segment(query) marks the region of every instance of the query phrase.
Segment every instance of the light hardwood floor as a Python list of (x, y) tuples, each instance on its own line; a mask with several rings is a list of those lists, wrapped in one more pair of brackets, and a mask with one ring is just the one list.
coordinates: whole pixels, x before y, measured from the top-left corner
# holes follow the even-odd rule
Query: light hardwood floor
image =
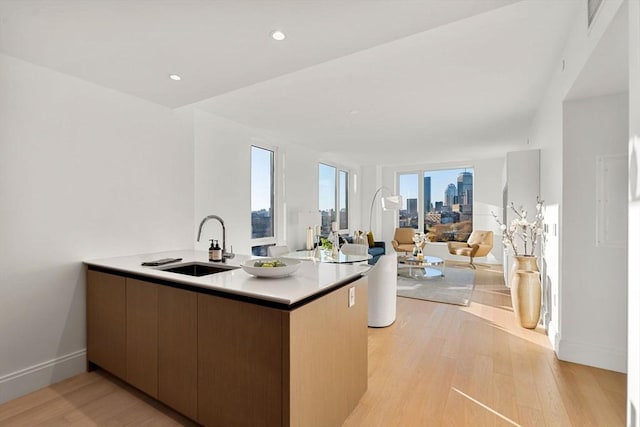
[[(626, 375), (557, 360), (543, 329), (530, 330), (519, 327), (512, 312), (509, 290), (504, 285), (501, 267), (479, 266), (475, 276), (475, 286), (470, 307), (462, 307), (398, 297), (398, 314), (396, 322), (387, 329), (369, 329), (369, 388), (359, 405), (346, 422), (345, 426), (613, 426), (624, 426), (626, 393)], [(463, 264), (447, 263), (451, 266), (465, 268)]]
[[(550, 426), (623, 426), (625, 417), (626, 375), (557, 360), (543, 331), (519, 328), (513, 316), (508, 289), (503, 286), (501, 270), (479, 266), (475, 278), (476, 287), (469, 308), (398, 297), (398, 318), (389, 328), (369, 329), (369, 381), (368, 390), (344, 426)], [(0, 426), (170, 426), (193, 425), (190, 421), (100, 371), (82, 374), (28, 395), (0, 405)]]

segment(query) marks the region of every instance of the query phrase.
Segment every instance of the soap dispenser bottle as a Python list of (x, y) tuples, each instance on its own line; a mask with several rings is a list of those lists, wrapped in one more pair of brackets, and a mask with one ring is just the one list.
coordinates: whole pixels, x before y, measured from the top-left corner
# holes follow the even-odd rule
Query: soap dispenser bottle
[(223, 257), (222, 256), (222, 250), (219, 245), (218, 240), (213, 240), (212, 248), (210, 251), (210, 260), (213, 261), (222, 261)]
[(212, 239), (210, 239), (210, 246), (208, 252), (209, 252), (209, 256), (208, 257), (210, 261), (213, 261), (214, 259), (214, 251), (215, 249), (214, 244), (214, 240)]

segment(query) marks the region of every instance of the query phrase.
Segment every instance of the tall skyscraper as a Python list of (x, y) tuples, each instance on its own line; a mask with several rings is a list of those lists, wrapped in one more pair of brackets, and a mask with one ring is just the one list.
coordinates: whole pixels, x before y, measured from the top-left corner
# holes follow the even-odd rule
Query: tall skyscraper
[(455, 203), (456, 205), (457, 193), (457, 189), (455, 184), (451, 183), (451, 185), (450, 183), (445, 191), (444, 198), (444, 205), (449, 207), (450, 209)]
[(423, 189), (424, 210), (424, 214), (425, 214), (431, 211), (431, 177), (426, 175), (423, 179), (424, 184)]
[(407, 211), (409, 215), (417, 213), (417, 199), (415, 198), (408, 198), (407, 201)]
[(457, 182), (457, 189), (458, 203), (461, 205), (468, 205), (472, 204), (473, 196), (473, 177), (472, 173), (468, 172), (462, 172), (458, 175)]

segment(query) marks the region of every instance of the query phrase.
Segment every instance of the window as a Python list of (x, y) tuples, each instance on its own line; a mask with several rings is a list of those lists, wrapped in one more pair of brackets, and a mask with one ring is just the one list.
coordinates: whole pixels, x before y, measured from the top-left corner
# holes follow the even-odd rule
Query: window
[(402, 197), (404, 207), (399, 210), (399, 227), (404, 228), (413, 228), (417, 229), (419, 225), (418, 198), (419, 183), (418, 180), (418, 173), (405, 173), (398, 176), (399, 193)]
[(319, 201), (318, 205), (321, 216), (321, 234), (326, 235), (331, 231), (331, 226), (332, 222), (338, 222), (340, 230), (348, 230), (348, 194), (349, 176), (348, 172), (326, 164), (320, 163), (318, 171), (319, 193)]
[(251, 223), (252, 239), (275, 238), (274, 221), (274, 152), (270, 150), (254, 146), (251, 146)]
[(262, 256), (266, 257), (269, 255), (268, 250), (269, 246), (270, 247), (276, 246), (273, 244), (264, 244), (266, 245), (252, 246), (251, 250), (253, 256)]
[(398, 192), (403, 198), (405, 205), (399, 212), (399, 227), (413, 228), (428, 233), (430, 241), (466, 241), (473, 228), (473, 168), (465, 168), (404, 173), (398, 174)]
[(339, 218), (339, 229), (344, 230), (348, 229), (348, 172), (340, 170), (339, 173), (339, 202), (338, 206)]
[(430, 241), (466, 241), (473, 228), (473, 168), (457, 169), (425, 171), (423, 177), (424, 231), (428, 233)]

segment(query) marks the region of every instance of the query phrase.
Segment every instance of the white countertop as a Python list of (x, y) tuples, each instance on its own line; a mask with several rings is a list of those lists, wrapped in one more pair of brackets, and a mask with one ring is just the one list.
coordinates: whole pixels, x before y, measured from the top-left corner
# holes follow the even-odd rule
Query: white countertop
[[(164, 271), (160, 269), (188, 262), (201, 262), (216, 265), (221, 263), (208, 261), (208, 251), (178, 250), (157, 253), (143, 254), (85, 261), (86, 265), (104, 268), (151, 278), (175, 282), (181, 284), (227, 293), (245, 296), (290, 305), (362, 275), (368, 269), (355, 265), (303, 261), (299, 269), (290, 276), (282, 278), (257, 278), (247, 273), (241, 268), (205, 276), (199, 277)], [(141, 265), (142, 262), (155, 260), (163, 258), (182, 258), (182, 261), (157, 267), (146, 267)], [(238, 267), (247, 260), (260, 258), (237, 254), (233, 259), (228, 259), (224, 264)]]

